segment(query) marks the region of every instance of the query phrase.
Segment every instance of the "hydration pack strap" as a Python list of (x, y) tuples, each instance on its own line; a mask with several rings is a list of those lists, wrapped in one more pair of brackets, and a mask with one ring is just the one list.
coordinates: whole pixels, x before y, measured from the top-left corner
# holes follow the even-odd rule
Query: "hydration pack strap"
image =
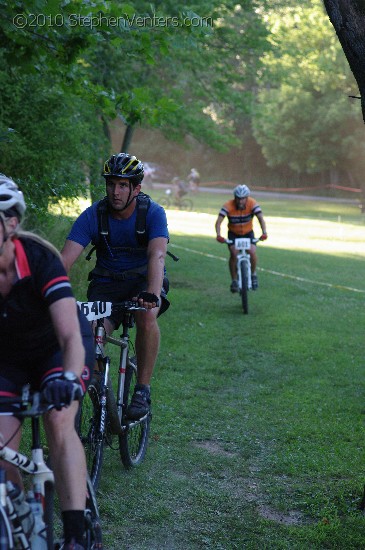
[(120, 273), (116, 273), (106, 269), (102, 268), (96, 267), (91, 271), (89, 272), (88, 279), (89, 281), (97, 277), (106, 277), (110, 278), (114, 280), (124, 280), (128, 279), (132, 275), (136, 275), (140, 277), (145, 277), (146, 273), (146, 266), (142, 266), (133, 269), (124, 271)]

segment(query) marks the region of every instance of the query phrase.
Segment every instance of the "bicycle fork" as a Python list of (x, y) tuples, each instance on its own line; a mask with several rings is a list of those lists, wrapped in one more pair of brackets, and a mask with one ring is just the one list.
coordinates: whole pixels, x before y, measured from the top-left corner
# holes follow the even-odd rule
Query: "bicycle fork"
[(123, 334), (121, 341), (121, 352), (118, 377), (117, 402), (117, 406), (119, 421), (123, 430), (123, 424), (122, 422), (125, 411), (127, 404), (125, 401), (125, 383), (127, 367), (128, 349), (129, 339), (128, 335)]
[(252, 289), (251, 270), (250, 257), (246, 255), (246, 256), (240, 258), (238, 262), (237, 263), (237, 273), (238, 279), (239, 287), (241, 290), (243, 286), (242, 275), (242, 269), (244, 269), (246, 273), (247, 277), (247, 289), (250, 290)]
[(99, 395), (100, 401), (100, 412), (99, 425), (97, 429), (102, 438), (106, 432), (107, 410), (107, 401), (108, 383), (110, 367), (110, 358), (104, 355), (105, 327), (101, 326), (97, 326), (96, 333), (96, 357), (99, 364), (103, 363), (103, 370), (97, 373), (102, 376)]

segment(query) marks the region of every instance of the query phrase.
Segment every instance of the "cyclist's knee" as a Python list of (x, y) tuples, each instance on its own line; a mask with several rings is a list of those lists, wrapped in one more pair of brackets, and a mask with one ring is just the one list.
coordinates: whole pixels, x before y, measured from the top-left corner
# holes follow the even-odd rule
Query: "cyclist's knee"
[(78, 402), (75, 401), (68, 407), (63, 408), (59, 411), (53, 409), (48, 413), (44, 417), (44, 422), (45, 428), (48, 434), (55, 438), (59, 437), (65, 434), (69, 434), (71, 432), (75, 430), (75, 417), (77, 412), (78, 406)]
[(135, 316), (137, 329), (141, 331), (148, 331), (152, 329), (158, 325), (157, 318), (158, 313), (160, 309), (156, 307), (147, 311), (140, 312), (140, 314)]

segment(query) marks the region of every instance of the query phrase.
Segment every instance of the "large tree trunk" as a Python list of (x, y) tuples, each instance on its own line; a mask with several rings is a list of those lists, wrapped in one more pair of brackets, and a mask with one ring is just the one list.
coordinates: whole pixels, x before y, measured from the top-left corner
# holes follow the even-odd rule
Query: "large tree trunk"
[(365, 123), (365, 0), (323, 0), (332, 25), (333, 24), (342, 47), (358, 85), (361, 97), (361, 101), (363, 117)]
[(134, 126), (128, 124), (125, 131), (123, 142), (121, 148), (121, 152), (127, 153), (129, 149), (134, 131)]

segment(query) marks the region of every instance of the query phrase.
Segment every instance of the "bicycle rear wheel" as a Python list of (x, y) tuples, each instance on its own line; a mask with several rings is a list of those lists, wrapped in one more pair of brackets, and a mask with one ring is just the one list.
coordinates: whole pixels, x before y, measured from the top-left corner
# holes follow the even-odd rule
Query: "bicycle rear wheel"
[(247, 265), (245, 261), (241, 261), (240, 265), (241, 279), (241, 299), (243, 311), (244, 314), (248, 314), (248, 278)]
[(104, 450), (104, 435), (99, 428), (100, 418), (102, 411), (100, 398), (101, 394), (101, 389), (100, 374), (96, 373), (93, 378), (83, 399), (76, 418), (76, 428), (85, 450), (87, 467), (94, 489), (97, 490), (100, 480)]
[(98, 507), (93, 484), (91, 479), (88, 477), (87, 484), (87, 497), (85, 515), (85, 541), (84, 545), (86, 550), (94, 550), (102, 548), (102, 532)]
[[(119, 447), (121, 459), (124, 466), (127, 469), (137, 466), (142, 462), (145, 456), (147, 449), (150, 427), (151, 413), (138, 421), (128, 421), (122, 417), (122, 433), (119, 437)], [(136, 360), (133, 357), (133, 362), (129, 360), (127, 365), (124, 389), (123, 408), (123, 415), (132, 397), (137, 376)]]

